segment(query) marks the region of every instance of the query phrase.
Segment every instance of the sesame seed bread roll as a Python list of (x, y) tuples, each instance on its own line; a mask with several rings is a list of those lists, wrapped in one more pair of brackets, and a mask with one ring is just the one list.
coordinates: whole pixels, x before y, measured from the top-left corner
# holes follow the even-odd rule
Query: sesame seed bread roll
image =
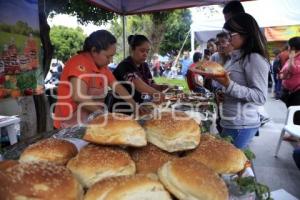
[(78, 153), (77, 149), (75, 145), (68, 141), (54, 138), (48, 138), (37, 142), (29, 146), (24, 150), (19, 159), (20, 162), (26, 162), (39, 161), (52, 162), (58, 164), (64, 165), (73, 157)]
[(9, 190), (10, 186), (10, 182), (11, 182), (9, 178), (4, 172), (3, 170), (1, 171), (0, 169), (0, 198), (1, 200), (12, 199), (12, 196)]
[(244, 169), (245, 164), (247, 159), (243, 151), (240, 150), (230, 143), (220, 139), (218, 139), (211, 135), (207, 134), (201, 136), (201, 140), (200, 145), (187, 156), (188, 157), (196, 160), (202, 163), (216, 172), (220, 174), (231, 173), (236, 173)]
[(202, 72), (201, 74), (205, 76), (205, 75), (212, 76), (224, 76), (225, 74), (225, 70), (223, 66), (216, 62), (208, 60), (204, 60), (199, 62), (196, 64), (196, 69), (202, 70)]
[(151, 143), (166, 151), (171, 152), (181, 151), (196, 148), (200, 141), (200, 134), (201, 134), (199, 126), (195, 120), (191, 119), (188, 115), (183, 112), (160, 112), (161, 117), (154, 118), (150, 120), (145, 122), (144, 127), (146, 131), (147, 136), (147, 140)]
[(132, 151), (131, 156), (134, 161), (136, 165), (136, 173), (140, 173), (145, 174), (152, 173), (156, 174), (158, 169), (165, 163), (168, 161), (174, 160), (174, 159), (178, 158), (177, 155), (169, 153), (160, 149), (154, 145), (150, 144), (149, 143), (146, 147), (136, 148)]
[(87, 192), (84, 199), (87, 200), (171, 200), (169, 193), (165, 190), (162, 184), (157, 180), (151, 178), (144, 175), (136, 175), (132, 176), (115, 177), (111, 178), (98, 182), (91, 187)]
[(158, 175), (160, 180), (170, 193), (171, 193), (180, 200), (187, 200), (185, 199), (194, 200), (228, 200), (228, 191), (226, 186), (223, 180), (213, 171), (201, 163), (196, 161), (192, 159), (185, 158), (181, 158), (165, 163), (158, 171)]
[(70, 169), (75, 176), (84, 187), (89, 187), (98, 181), (110, 177), (119, 176), (130, 175), (134, 174), (136, 170), (135, 165), (128, 153), (121, 149), (116, 147), (112, 147), (104, 146), (89, 144), (81, 149), (77, 156), (70, 160), (67, 165), (67, 168)]
[(11, 167), (15, 166), (15, 165), (19, 164), (19, 162), (15, 160), (2, 160), (4, 161), (0, 161), (0, 171), (4, 171)]
[(31, 162), (29, 163), (21, 163), (10, 168), (5, 171), (4, 175), (0, 175), (1, 188), (0, 190), (1, 196), (0, 194), (1, 199), (35, 199), (52, 200), (56, 199), (67, 200), (79, 200), (83, 199), (83, 191), (82, 187), (69, 170), (64, 166), (51, 163), (47, 162)]
[(135, 146), (137, 147), (142, 146), (146, 146), (147, 142), (146, 139), (146, 135), (144, 130), (137, 122), (126, 115), (117, 113), (111, 113), (99, 116), (90, 122), (88, 125), (83, 139), (93, 143), (101, 144), (114, 145), (118, 145)]

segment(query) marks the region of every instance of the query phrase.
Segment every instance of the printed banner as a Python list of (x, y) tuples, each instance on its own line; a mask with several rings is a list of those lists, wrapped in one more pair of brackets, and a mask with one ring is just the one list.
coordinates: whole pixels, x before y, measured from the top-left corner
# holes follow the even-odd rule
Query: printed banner
[(43, 94), (43, 75), (40, 63), (40, 47), (39, 28), (38, 5), (38, 0), (0, 0), (0, 98), (11, 97), (15, 98), (24, 95)]
[(298, 36), (300, 36), (300, 25), (295, 25), (293, 26), (286, 26), (272, 27), (268, 27), (264, 28), (265, 35), (267, 39), (267, 41), (286, 41), (293, 37)]

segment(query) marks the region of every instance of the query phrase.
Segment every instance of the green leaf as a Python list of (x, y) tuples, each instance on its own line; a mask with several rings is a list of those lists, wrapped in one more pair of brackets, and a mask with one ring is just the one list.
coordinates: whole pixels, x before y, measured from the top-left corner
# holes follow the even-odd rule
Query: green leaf
[(116, 17), (115, 13), (104, 10), (92, 4), (85, 0), (70, 0), (66, 1), (58, 0), (52, 0), (50, 1), (45, 1), (46, 5), (46, 14), (52, 17), (56, 14), (67, 14), (69, 15), (76, 16), (81, 24), (86, 25), (89, 23), (92, 23), (99, 26), (104, 24)]
[(230, 136), (221, 137), (220, 135), (216, 135), (216, 139), (217, 138), (221, 140), (223, 140), (227, 142), (232, 144), (234, 140), (232, 140), (234, 139)]
[(235, 181), (243, 193), (248, 193), (255, 192), (259, 200), (272, 200), (271, 196), (270, 195), (270, 190), (267, 186), (256, 181), (257, 180), (253, 177), (239, 177), (235, 179)]
[(256, 158), (255, 154), (248, 148), (249, 149), (245, 149), (244, 152), (245, 156), (249, 159), (247, 160), (252, 160)]

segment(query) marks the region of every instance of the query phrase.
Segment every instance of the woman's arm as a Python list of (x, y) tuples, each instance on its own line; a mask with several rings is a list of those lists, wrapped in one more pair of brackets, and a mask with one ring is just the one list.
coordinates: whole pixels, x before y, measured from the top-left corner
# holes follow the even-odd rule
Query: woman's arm
[(145, 83), (143, 80), (138, 77), (136, 77), (136, 78), (132, 80), (132, 81), (134, 85), (135, 89), (141, 93), (146, 93), (151, 95), (155, 94), (159, 94), (161, 92), (159, 91)]
[(131, 81), (134, 83), (135, 89), (141, 93), (146, 93), (153, 96), (154, 97), (153, 100), (158, 103), (162, 103), (165, 99), (165, 95), (159, 91), (145, 83), (144, 81), (137, 77)]
[[(110, 86), (110, 87), (115, 89), (115, 91), (113, 92), (115, 92), (122, 98), (131, 105), (134, 110), (136, 109), (136, 103), (135, 101), (125, 88), (120, 84), (117, 84), (117, 81), (113, 82)], [(113, 86), (114, 85), (116, 86)]]
[(168, 88), (173, 88), (173, 86), (170, 86), (166, 84), (160, 84), (152, 83), (151, 86), (155, 89), (161, 92), (167, 89)]
[(235, 98), (243, 100), (247, 102), (252, 102), (258, 105), (262, 105), (266, 102), (268, 85), (268, 79), (269, 65), (264, 59), (264, 58), (257, 54), (252, 54), (249, 63), (247, 57), (242, 67), (245, 69), (244, 74), (241, 78), (244, 76), (246, 80), (247, 86), (241, 85), (234, 81), (230, 79), (230, 75), (228, 74), (223, 78), (216, 78), (216, 80), (222, 84), (225, 88), (225, 94), (229, 95)]
[(91, 105), (94, 104), (98, 103), (102, 101), (102, 102), (104, 101), (102, 98), (102, 100), (98, 98), (88, 95), (87, 90), (88, 92), (88, 88), (85, 82), (76, 77), (71, 77), (70, 79), (71, 87), (72, 99), (78, 104), (83, 103), (88, 104), (92, 104), (90, 105), (84, 105), (83, 108), (84, 109), (90, 112), (93, 112), (99, 109), (103, 109), (103, 107), (99, 105)]

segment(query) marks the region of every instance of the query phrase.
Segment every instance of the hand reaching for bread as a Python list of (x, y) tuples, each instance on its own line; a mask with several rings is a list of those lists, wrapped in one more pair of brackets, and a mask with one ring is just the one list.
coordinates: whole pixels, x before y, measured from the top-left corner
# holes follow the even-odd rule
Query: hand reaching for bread
[(217, 104), (222, 103), (224, 100), (224, 93), (222, 91), (218, 91), (217, 93), (216, 91), (216, 98)]
[(230, 72), (226, 72), (225, 71), (224, 76), (216, 77), (211, 77), (212, 79), (217, 81), (218, 82), (226, 88), (229, 86), (231, 80), (229, 76), (230, 74)]

